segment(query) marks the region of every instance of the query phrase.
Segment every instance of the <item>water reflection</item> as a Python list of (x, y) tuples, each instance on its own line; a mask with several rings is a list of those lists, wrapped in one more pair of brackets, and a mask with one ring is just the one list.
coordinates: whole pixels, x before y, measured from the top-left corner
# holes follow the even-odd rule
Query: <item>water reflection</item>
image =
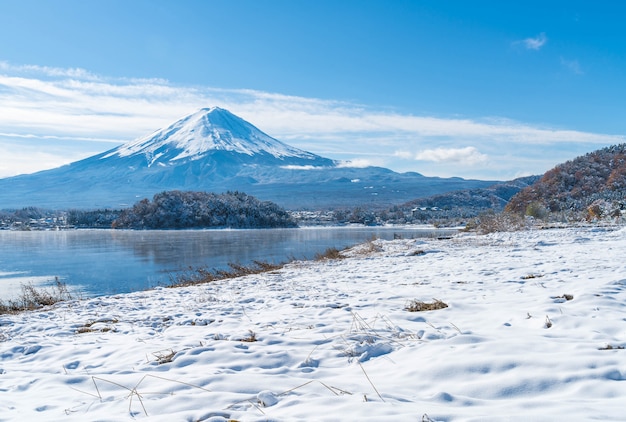
[[(293, 259), (308, 259), (330, 247), (342, 248), (363, 242), (373, 237), (391, 239), (395, 236), (409, 238), (450, 234), (449, 231), (439, 231), (411, 228), (318, 228), (261, 230), (173, 231), (140, 231), (84, 230), (52, 232), (22, 232), (0, 231), (0, 298), (5, 297), (9, 290), (15, 288), (16, 281), (30, 278), (40, 284), (52, 281), (57, 277), (72, 287), (82, 289), (83, 296), (90, 296), (128, 292), (145, 289), (169, 282), (171, 273), (196, 267), (226, 268), (228, 263), (250, 264), (254, 260), (278, 263)], [(19, 273), (20, 277), (6, 275), (6, 273)]]

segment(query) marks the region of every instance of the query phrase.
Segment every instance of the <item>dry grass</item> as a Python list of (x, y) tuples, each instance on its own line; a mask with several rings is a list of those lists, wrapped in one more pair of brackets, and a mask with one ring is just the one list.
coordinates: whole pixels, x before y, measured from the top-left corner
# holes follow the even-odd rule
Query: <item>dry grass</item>
[(338, 249), (333, 247), (331, 247), (326, 249), (322, 254), (318, 253), (316, 254), (314, 259), (317, 261), (330, 260), (343, 259), (344, 257)]
[(250, 330), (249, 331), (247, 336), (240, 339), (239, 340), (239, 341), (246, 342), (254, 342), (258, 341), (256, 333)]
[(194, 269), (190, 269), (190, 271), (176, 275), (171, 277), (171, 283), (166, 287), (181, 287), (207, 283), (215, 281), (234, 278), (251, 275), (275, 271), (283, 267), (286, 263), (274, 264), (254, 260), (252, 265), (246, 266), (229, 262), (229, 270), (213, 269), (202, 268)]
[(377, 239), (374, 239), (351, 247), (339, 252), (339, 256), (334, 257), (334, 259), (338, 259), (350, 257), (363, 257), (370, 256), (374, 254), (382, 252), (383, 248), (381, 246), (377, 241)]
[(159, 365), (167, 363), (171, 363), (176, 354), (175, 350), (169, 349), (161, 351), (155, 352), (154, 351), (153, 355), (156, 359), (156, 363)]
[(536, 279), (534, 278), (539, 278), (543, 277), (543, 274), (533, 274), (531, 273), (521, 277), (521, 279), (525, 280)]
[(419, 312), (436, 310), (443, 309), (448, 307), (448, 305), (442, 301), (437, 299), (430, 303), (417, 300), (414, 299), (405, 306), (405, 310), (412, 312)]
[[(108, 324), (115, 324), (119, 322), (116, 318), (112, 319), (103, 319), (95, 321), (88, 322), (81, 326), (76, 329), (76, 334), (81, 334), (97, 332), (104, 332), (115, 331), (115, 328)], [(96, 323), (107, 324), (99, 328), (94, 326)]]
[(550, 320), (549, 316), (546, 315), (545, 323), (544, 324), (544, 328), (548, 329), (552, 327), (553, 325), (552, 321)]
[[(381, 246), (375, 243), (375, 242), (379, 239), (374, 236), (365, 244), (364, 243), (364, 248), (362, 252), (365, 254), (371, 254), (375, 253), (382, 252), (382, 250)], [(394, 239), (396, 239), (396, 235), (394, 233)]]
[(65, 283), (56, 278), (54, 286), (47, 288), (38, 288), (31, 284), (21, 284), (21, 293), (17, 299), (9, 300), (7, 302), (0, 300), (0, 314), (17, 313), (29, 310), (33, 310), (52, 305), (59, 302), (73, 299)]
[(507, 232), (523, 230), (526, 226), (524, 218), (518, 214), (506, 212), (497, 213), (491, 212), (487, 212), (480, 215), (479, 217), (467, 224), (465, 230), (468, 231), (475, 230), (480, 234), (486, 234), (496, 232)]
[(621, 350), (625, 349), (624, 346), (614, 346), (610, 344), (608, 344), (605, 346), (598, 349), (601, 350)]

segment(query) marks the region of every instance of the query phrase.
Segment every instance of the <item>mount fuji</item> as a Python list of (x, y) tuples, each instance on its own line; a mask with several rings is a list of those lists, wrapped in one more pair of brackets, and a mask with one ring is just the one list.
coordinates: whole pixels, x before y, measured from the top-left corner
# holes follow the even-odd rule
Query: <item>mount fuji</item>
[[(140, 167), (150, 167), (156, 164), (167, 167), (183, 164), (217, 155), (222, 159), (229, 157), (243, 166), (255, 164), (264, 165), (297, 165), (322, 167), (336, 165), (333, 161), (287, 145), (267, 135), (254, 126), (224, 109), (214, 107), (201, 110), (180, 120), (165, 128), (114, 149), (100, 158), (106, 162), (118, 158), (142, 157)], [(213, 166), (212, 170), (226, 170), (217, 162), (204, 163)]]
[(256, 196), (262, 200), (271, 200), (288, 209), (320, 209), (363, 206), (386, 207), (413, 199), (454, 190), (487, 187), (495, 182), (450, 178), (446, 179), (426, 177), (418, 173), (397, 173), (381, 167), (353, 168), (347, 167), (334, 160), (292, 147), (269, 136), (251, 124), (224, 109), (213, 107), (200, 110), (160, 130), (100, 154), (55, 169), (0, 179), (0, 210), (33, 206), (55, 209), (82, 208), (118, 208), (127, 207), (142, 199), (167, 190), (193, 190), (219, 192), (238, 190)]

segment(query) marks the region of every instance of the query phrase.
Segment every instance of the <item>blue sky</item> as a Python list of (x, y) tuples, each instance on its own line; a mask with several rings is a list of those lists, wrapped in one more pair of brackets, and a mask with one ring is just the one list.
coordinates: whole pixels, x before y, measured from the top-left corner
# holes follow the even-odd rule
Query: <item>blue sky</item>
[(367, 1), (340, 1), (136, 0), (130, 1), (0, 0), (0, 178), (54, 167), (92, 155), (151, 132), (201, 108), (216, 105), (231, 110), (270, 135), (295, 146), (331, 158), (351, 161), (355, 165), (379, 165), (398, 171), (416, 171), (426, 175), (501, 180), (543, 172), (564, 161), (605, 146), (626, 141), (626, 30), (622, 20), (626, 13), (626, 3), (611, 1)]

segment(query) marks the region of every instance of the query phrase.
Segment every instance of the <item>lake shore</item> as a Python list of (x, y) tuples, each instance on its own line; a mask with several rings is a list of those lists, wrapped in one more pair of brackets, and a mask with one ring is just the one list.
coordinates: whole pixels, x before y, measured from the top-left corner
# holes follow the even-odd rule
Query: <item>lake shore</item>
[(77, 297), (91, 297), (139, 291), (170, 284), (180, 274), (197, 268), (228, 270), (230, 263), (247, 266), (257, 261), (279, 264), (293, 260), (311, 259), (328, 248), (342, 249), (374, 238), (389, 239), (400, 237), (409, 238), (444, 235), (455, 232), (423, 226), (382, 227), (351, 226), (347, 227), (323, 227), (299, 229), (174, 230), (138, 230), (86, 229), (66, 231), (0, 231), (0, 300), (8, 300), (20, 293), (22, 284), (31, 284), (37, 287), (54, 286), (57, 280), (64, 282)]
[[(623, 417), (623, 399), (626, 395), (626, 269), (622, 256), (626, 246), (626, 229), (583, 227), (484, 235), (460, 234), (448, 240), (428, 239), (375, 240), (348, 250), (345, 259), (293, 262), (276, 271), (185, 288), (153, 290), (60, 303), (50, 308), (14, 315), (0, 315), (0, 417), (1, 421), (46, 420), (179, 420), (226, 421), (353, 420), (378, 421), (396, 418), (410, 420), (617, 420)], [(411, 313), (406, 308), (417, 302), (432, 303), (439, 299), (447, 308)]]

